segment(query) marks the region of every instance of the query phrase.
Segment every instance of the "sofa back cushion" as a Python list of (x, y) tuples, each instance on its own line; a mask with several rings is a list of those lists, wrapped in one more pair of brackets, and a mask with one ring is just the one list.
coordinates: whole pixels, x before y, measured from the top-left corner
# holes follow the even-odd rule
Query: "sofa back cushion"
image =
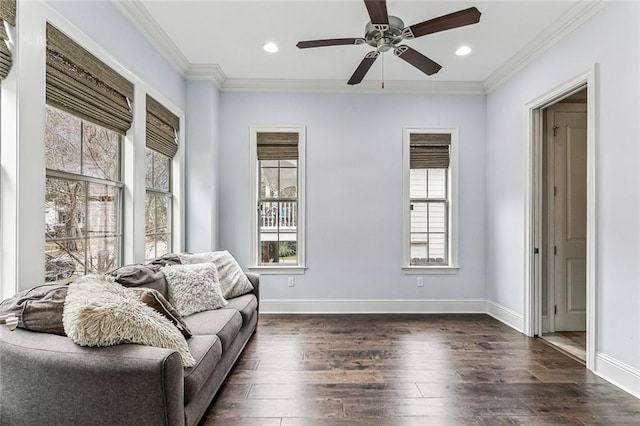
[(160, 292), (164, 298), (168, 298), (168, 294), (167, 283), (164, 275), (161, 270), (161, 265), (152, 265), (132, 264), (123, 266), (108, 272), (108, 274), (114, 277), (116, 282), (126, 287), (145, 287), (154, 289)]

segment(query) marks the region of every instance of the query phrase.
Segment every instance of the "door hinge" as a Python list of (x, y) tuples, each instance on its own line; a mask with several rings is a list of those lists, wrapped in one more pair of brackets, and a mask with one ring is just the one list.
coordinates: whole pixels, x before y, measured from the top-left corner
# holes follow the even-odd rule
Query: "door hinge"
[(554, 245), (554, 255), (557, 255), (557, 246)]
[(412, 204), (410, 204), (410, 210), (413, 211), (414, 209), (414, 205)]
[(559, 126), (554, 125), (553, 128), (553, 136), (557, 136), (557, 132), (559, 128)]
[(554, 186), (553, 191), (553, 195), (556, 196), (557, 196), (557, 186)]
[(539, 254), (539, 248), (534, 248), (534, 254)]
[(554, 305), (554, 315), (557, 315), (557, 305)]

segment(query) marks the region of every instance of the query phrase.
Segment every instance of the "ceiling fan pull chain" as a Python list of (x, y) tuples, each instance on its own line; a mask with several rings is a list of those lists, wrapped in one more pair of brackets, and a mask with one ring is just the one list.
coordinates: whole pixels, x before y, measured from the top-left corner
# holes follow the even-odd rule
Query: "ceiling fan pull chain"
[(382, 74), (381, 85), (381, 89), (384, 89), (384, 59), (385, 55), (382, 55)]

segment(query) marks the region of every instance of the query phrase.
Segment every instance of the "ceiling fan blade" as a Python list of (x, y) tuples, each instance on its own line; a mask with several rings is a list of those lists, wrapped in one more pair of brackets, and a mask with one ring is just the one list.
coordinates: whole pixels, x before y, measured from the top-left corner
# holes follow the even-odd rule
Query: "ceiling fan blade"
[(388, 15), (386, 4), (386, 0), (364, 0), (364, 2), (371, 20), (371, 23), (379, 30), (383, 31), (389, 28)]
[(405, 45), (401, 45), (394, 50), (394, 54), (420, 70), (427, 75), (431, 75), (437, 73), (442, 67), (442, 66), (419, 52)]
[(347, 84), (352, 85), (359, 84), (363, 79), (379, 55), (379, 51), (371, 51), (366, 55), (357, 68), (349, 80)]
[(446, 15), (419, 23), (406, 28), (402, 31), (405, 38), (415, 38), (434, 33), (443, 31), (468, 25), (478, 23), (480, 19), (481, 13), (477, 8), (474, 7), (462, 10)]
[(343, 45), (361, 44), (365, 42), (365, 40), (361, 38), (338, 38), (336, 39), (313, 40), (307, 41), (302, 41), (298, 42), (296, 46), (301, 49), (308, 48), (321, 47)]

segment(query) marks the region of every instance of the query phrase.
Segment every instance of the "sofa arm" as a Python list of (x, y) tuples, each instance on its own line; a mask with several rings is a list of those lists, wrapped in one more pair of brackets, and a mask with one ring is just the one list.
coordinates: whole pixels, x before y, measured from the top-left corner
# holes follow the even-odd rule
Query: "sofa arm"
[(245, 272), (246, 275), (253, 286), (253, 288), (254, 288), (252, 292), (256, 297), (258, 304), (257, 312), (259, 312), (260, 298), (260, 275), (256, 273), (249, 272)]
[(0, 330), (0, 424), (89, 424), (184, 425), (184, 403), (183, 366), (179, 354), (167, 349), (130, 344), (99, 348), (80, 347), (64, 336), (35, 332), (19, 329), (11, 332), (3, 326)]

